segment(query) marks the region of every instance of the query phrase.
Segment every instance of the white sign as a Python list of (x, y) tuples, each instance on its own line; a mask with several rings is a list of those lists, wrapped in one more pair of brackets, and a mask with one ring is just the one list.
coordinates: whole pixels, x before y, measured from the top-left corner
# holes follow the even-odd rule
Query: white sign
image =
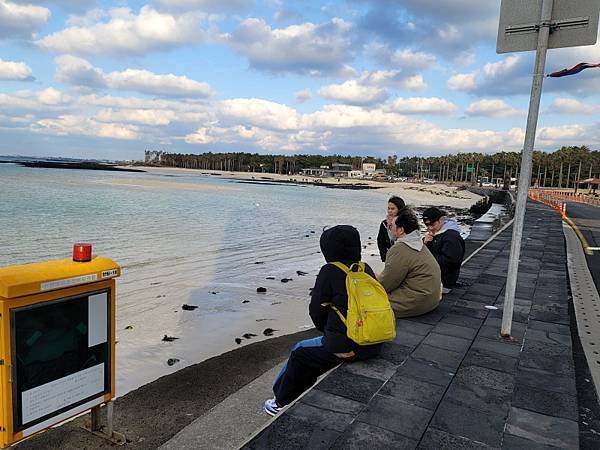
[(40, 284), (40, 290), (43, 291), (61, 288), (81, 284), (97, 281), (97, 274), (91, 274), (87, 275), (58, 280), (46, 282)]
[[(550, 25), (550, 32), (548, 44), (548, 49), (596, 44), (597, 39), (598, 23), (600, 7), (600, 0), (554, 0)], [(497, 45), (497, 53), (501, 53), (536, 50), (542, 6), (542, 0), (502, 0)]]
[(90, 347), (107, 342), (107, 322), (108, 300), (108, 294), (105, 292), (98, 294), (89, 296), (88, 301), (88, 346)]
[(45, 384), (26, 391), (22, 392), (22, 423), (25, 424), (64, 408), (104, 391), (104, 364), (102, 363), (76, 373)]

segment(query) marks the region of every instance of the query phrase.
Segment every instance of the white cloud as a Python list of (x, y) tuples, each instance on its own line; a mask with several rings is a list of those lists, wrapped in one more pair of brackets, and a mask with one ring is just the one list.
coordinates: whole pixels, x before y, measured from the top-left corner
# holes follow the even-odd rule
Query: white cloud
[(416, 52), (409, 49), (404, 49), (402, 50), (398, 50), (390, 55), (390, 61), (391, 63), (404, 69), (409, 69), (418, 70), (430, 67), (436, 62), (436, 58), (433, 54), (424, 52)]
[(435, 97), (431, 98), (416, 97), (414, 98), (399, 98), (390, 103), (387, 107), (388, 110), (401, 114), (451, 114), (457, 109), (456, 105), (444, 99)]
[(164, 126), (168, 125), (177, 119), (175, 111), (171, 110), (141, 109), (126, 109), (116, 110), (109, 108), (100, 110), (94, 118), (100, 122), (112, 122), (154, 126)]
[(312, 98), (312, 93), (310, 89), (302, 89), (304, 90), (297, 91), (295, 94), (295, 98), (296, 102), (300, 103), (304, 103)]
[(180, 97), (190, 97), (205, 98), (211, 95), (211, 91), (209, 85), (205, 83), (192, 80), (184, 76), (176, 76), (172, 74), (162, 75), (157, 75), (151, 72), (144, 70), (128, 69), (122, 72), (113, 72), (107, 75), (106, 79), (110, 87), (123, 90), (131, 90), (154, 95)]
[(105, 75), (102, 70), (94, 67), (86, 60), (66, 54), (56, 59), (58, 67), (56, 74), (56, 80), (74, 85), (95, 88), (108, 87), (114, 89), (135, 91), (151, 95), (170, 97), (207, 98), (213, 93), (208, 84), (190, 79), (184, 76), (177, 76), (173, 74), (159, 75), (146, 70), (128, 69), (121, 72), (112, 72)]
[(25, 81), (33, 80), (31, 68), (22, 62), (7, 61), (0, 59), (0, 80), (8, 80)]
[[(438, 125), (423, 117), (416, 117), (410, 114), (448, 114), (454, 112), (455, 106), (443, 98), (399, 98), (377, 107), (364, 107), (353, 105), (329, 104), (312, 113), (302, 114), (287, 105), (256, 98), (237, 98), (219, 101), (212, 99), (204, 101), (87, 95), (72, 97), (53, 87), (42, 91), (20, 91), (10, 95), (0, 94), (1, 130), (20, 130), (42, 136), (77, 136), (160, 143), (178, 142), (182, 145), (194, 146), (194, 152), (206, 147), (214, 151), (228, 151), (242, 147), (251, 151), (312, 153), (319, 151), (333, 153), (382, 154), (390, 148), (415, 154), (444, 154), (449, 152), (472, 151), (492, 152), (498, 149), (517, 150), (523, 146), (523, 129), (517, 128), (501, 131), (471, 128), (456, 128)], [(600, 126), (572, 124), (541, 129), (536, 144), (536, 148), (554, 149), (562, 145), (584, 144), (593, 146), (600, 142)], [(186, 152), (185, 147), (177, 151)]]
[(82, 86), (94, 88), (105, 87), (107, 84), (103, 73), (100, 69), (96, 68), (86, 60), (70, 55), (64, 55), (56, 58), (57, 70), (55, 76), (57, 81), (78, 86)]
[(510, 106), (502, 100), (496, 99), (484, 99), (470, 104), (466, 110), (466, 114), (470, 116), (480, 116), (502, 118), (514, 116), (523, 114), (524, 113)]
[(151, 51), (168, 49), (187, 44), (198, 42), (202, 39), (202, 33), (199, 29), (200, 19), (206, 16), (195, 12), (176, 15), (159, 12), (146, 4), (136, 16), (129, 8), (116, 8), (109, 11), (109, 18), (107, 22), (101, 22), (86, 26), (72, 26), (61, 31), (56, 32), (34, 42), (36, 45), (45, 50), (62, 53), (99, 55), (100, 54), (141, 54)]
[(25, 36), (30, 36), (36, 30), (46, 24), (50, 17), (50, 10), (46, 8), (29, 4), (22, 5), (6, 0), (0, 0), (0, 39), (7, 38)]
[(381, 70), (370, 72), (366, 71), (361, 74), (359, 81), (362, 84), (400, 89), (403, 89), (416, 91), (425, 89), (427, 86), (424, 81), (421, 74), (409, 74), (407, 75), (401, 71), (393, 70), (386, 71)]
[(559, 98), (554, 99), (548, 109), (550, 113), (565, 114), (576, 114), (591, 115), (600, 113), (600, 104), (590, 104), (571, 98)]
[(242, 21), (239, 27), (230, 35), (225, 36), (226, 41), (236, 50), (248, 58), (250, 64), (255, 68), (275, 72), (291, 72), (319, 76), (337, 73), (347, 73), (351, 70), (346, 63), (353, 58), (353, 47), (351, 39), (351, 25), (341, 19), (332, 19), (330, 23), (318, 25), (307, 23), (292, 25), (286, 28), (273, 29), (262, 19), (251, 18)]
[(356, 80), (349, 80), (339, 85), (329, 85), (321, 87), (319, 93), (322, 97), (343, 102), (352, 105), (372, 105), (386, 100), (389, 94), (383, 89), (373, 86), (367, 86), (359, 84)]
[(33, 132), (63, 136), (87, 136), (118, 139), (123, 140), (131, 140), (138, 139), (139, 135), (136, 127), (132, 125), (127, 125), (100, 123), (90, 119), (69, 115), (65, 115), (54, 119), (42, 119), (33, 124), (31, 128)]
[(288, 130), (297, 129), (299, 125), (299, 115), (295, 110), (285, 105), (261, 99), (251, 98), (245, 99), (239, 98), (219, 102), (215, 105), (218, 109), (218, 111), (225, 119), (234, 120), (234, 122), (270, 129), (281, 130)]
[(459, 91), (473, 91), (477, 86), (474, 74), (458, 74), (453, 76), (448, 80), (447, 85), (450, 90)]

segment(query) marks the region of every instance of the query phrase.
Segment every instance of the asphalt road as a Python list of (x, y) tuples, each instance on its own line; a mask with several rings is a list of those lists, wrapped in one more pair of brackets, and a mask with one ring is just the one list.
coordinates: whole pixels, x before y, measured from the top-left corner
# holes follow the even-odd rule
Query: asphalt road
[[(566, 214), (575, 224), (587, 242), (589, 247), (600, 247), (600, 208), (581, 203), (571, 202), (567, 202)], [(586, 254), (586, 258), (589, 269), (593, 277), (596, 287), (600, 287), (600, 250), (594, 250), (590, 256)]]

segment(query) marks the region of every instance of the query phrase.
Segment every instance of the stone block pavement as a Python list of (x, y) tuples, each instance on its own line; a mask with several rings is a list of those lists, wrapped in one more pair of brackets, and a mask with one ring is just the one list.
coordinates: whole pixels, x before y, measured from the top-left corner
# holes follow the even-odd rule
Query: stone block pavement
[(529, 202), (527, 209), (511, 340), (499, 337), (512, 229), (506, 229), (463, 266), (460, 279), (465, 285), (452, 291), (434, 312), (415, 318), (399, 320), (396, 341), (385, 345), (381, 356), (373, 360), (339, 366), (244, 445), (243, 449), (434, 449), (491, 448), (514, 449), (578, 448), (578, 409), (569, 314), (565, 243), (560, 216), (545, 206)]

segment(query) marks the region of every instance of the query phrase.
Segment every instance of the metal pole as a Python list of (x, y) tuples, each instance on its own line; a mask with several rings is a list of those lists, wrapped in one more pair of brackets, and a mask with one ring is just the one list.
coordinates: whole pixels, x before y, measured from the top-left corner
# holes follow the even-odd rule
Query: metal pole
[(532, 86), (520, 174), (518, 184), (517, 202), (513, 230), (508, 270), (501, 332), (502, 336), (507, 337), (511, 335), (512, 321), (520, 255), (520, 251), (526, 206), (528, 190), (530, 183), (532, 167), (532, 157), (539, 111), (549, 33), (549, 27), (553, 6), (553, 0), (543, 0), (538, 36), (538, 40)]

